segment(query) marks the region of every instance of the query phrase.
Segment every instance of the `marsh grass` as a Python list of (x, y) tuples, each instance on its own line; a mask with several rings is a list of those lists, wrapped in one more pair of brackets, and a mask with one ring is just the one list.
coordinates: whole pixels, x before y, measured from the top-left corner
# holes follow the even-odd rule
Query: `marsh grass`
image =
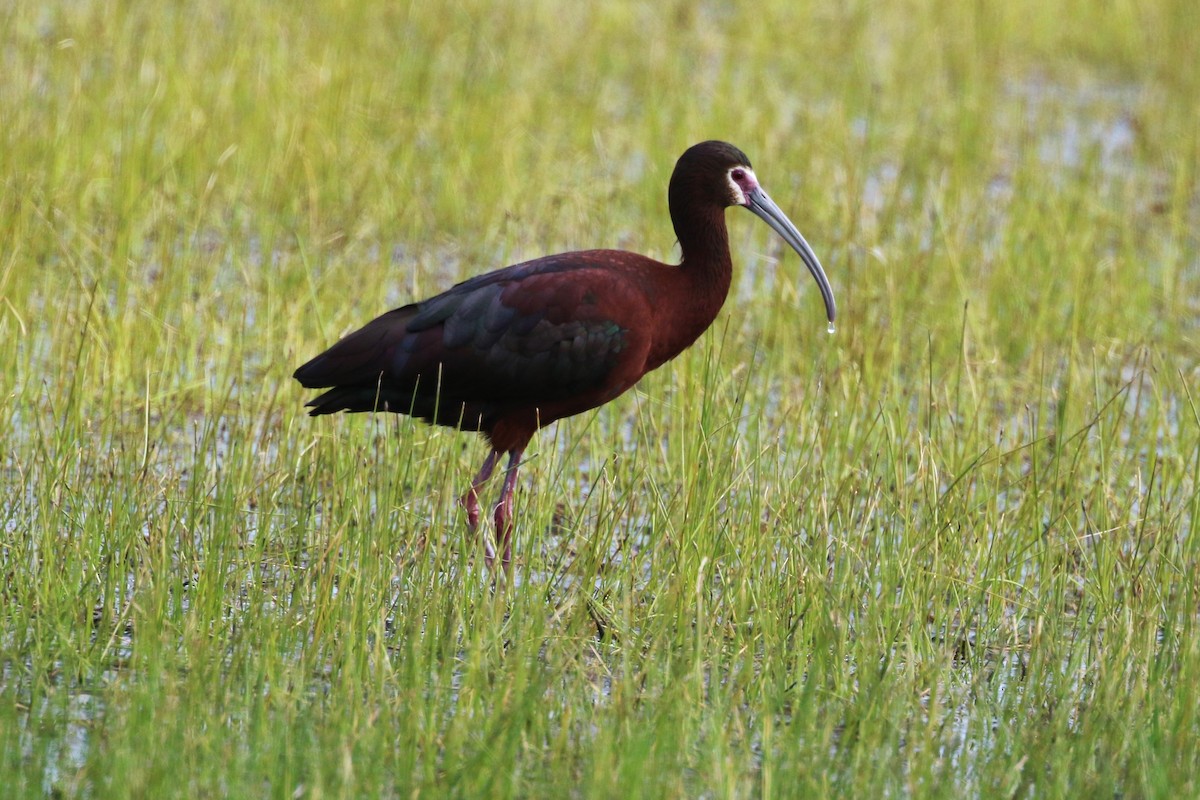
[[(449, 4), (11, 4), (0, 12), (0, 242), (0, 433), (6, 491), (0, 505), (0, 783), (6, 796), (687, 796), (1191, 796), (1199, 791), (1200, 370), (1197, 10), (1191, 2), (825, 3), (557, 5), (468, 2)], [(800, 265), (747, 216), (729, 211), (738, 272), (731, 301), (703, 341), (617, 403), (544, 431), (527, 454), (513, 579), (496, 588), (454, 502), (483, 455), (475, 439), (396, 418), (305, 418), (290, 370), (355, 324), (473, 273), (559, 249), (614, 245), (671, 258), (664, 186), (684, 147), (711, 136), (737, 142), (826, 262), (843, 313), (831, 337)]]

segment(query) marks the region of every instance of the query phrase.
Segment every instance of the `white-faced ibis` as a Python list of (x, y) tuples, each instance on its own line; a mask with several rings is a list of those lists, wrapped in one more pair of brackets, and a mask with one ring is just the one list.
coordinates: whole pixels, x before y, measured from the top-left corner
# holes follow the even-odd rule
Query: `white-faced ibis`
[[(502, 490), (494, 512), (496, 540), (505, 568), (510, 564), (514, 493), (522, 453), (538, 428), (607, 403), (635, 385), (642, 376), (680, 354), (713, 322), (727, 295), (733, 270), (723, 209), (741, 205), (758, 215), (795, 249), (819, 285), (830, 324), (835, 318), (835, 300), (823, 269), (807, 242), (761, 187), (745, 154), (729, 143), (710, 141), (692, 146), (678, 160), (669, 184), (669, 211), (683, 256), (679, 265), (664, 264), (644, 256), (617, 250), (588, 250), (544, 257), (471, 278), (436, 296), (383, 314), (296, 370), (293, 376), (306, 388), (329, 390), (308, 402), (312, 414), (381, 411), (409, 414), (435, 424), (483, 433), (492, 449), (462, 499), (472, 533), (479, 527), (479, 491), (492, 474), (502, 452), (509, 456)], [(497, 552), (484, 535), (485, 557), (491, 565)]]

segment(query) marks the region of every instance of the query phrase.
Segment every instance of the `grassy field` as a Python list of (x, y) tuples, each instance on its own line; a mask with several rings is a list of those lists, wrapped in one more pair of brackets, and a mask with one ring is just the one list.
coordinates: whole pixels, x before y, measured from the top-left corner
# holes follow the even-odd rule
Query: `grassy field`
[[(1200, 6), (1190, 0), (645, 3), (488, 2), (79, 2), (5, 3), (0, 10), (0, 461), (0, 794), (6, 797), (1187, 797), (1200, 793)], [(306, 418), (291, 370), (355, 325), (470, 275), (548, 252), (605, 245), (674, 258), (665, 184), (680, 152), (707, 137), (735, 142), (823, 260), (840, 302), (838, 332), (827, 335), (818, 294), (797, 258), (744, 211), (728, 212), (737, 274), (722, 317), (694, 348), (605, 409), (560, 423), (534, 439), (519, 491), (515, 578), (495, 588), (455, 501), (486, 452), (479, 439), (397, 417)]]

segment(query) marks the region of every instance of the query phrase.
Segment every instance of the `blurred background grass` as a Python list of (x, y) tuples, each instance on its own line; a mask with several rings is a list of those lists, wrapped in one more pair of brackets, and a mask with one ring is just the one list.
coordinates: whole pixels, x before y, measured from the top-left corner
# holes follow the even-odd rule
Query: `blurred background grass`
[[(0, 12), (0, 436), (6, 442), (0, 645), (0, 782), (17, 795), (292, 796), (429, 794), (687, 796), (1188, 794), (1197, 785), (1196, 590), (1200, 420), (1194, 402), (1200, 332), (1198, 6), (1189, 2), (658, 3), (321, 3), (7, 3)], [(706, 137), (734, 141), (825, 262), (840, 302), (838, 334), (826, 336), (818, 299), (793, 257), (739, 211), (729, 212), (737, 269), (731, 301), (705, 340), (624, 400), (542, 434), (522, 486), (519, 583), (493, 596), (453, 503), (482, 453), (476, 441), (402, 420), (307, 420), (290, 370), (357, 323), (471, 274), (558, 250), (612, 245), (672, 259), (665, 186), (678, 153)]]

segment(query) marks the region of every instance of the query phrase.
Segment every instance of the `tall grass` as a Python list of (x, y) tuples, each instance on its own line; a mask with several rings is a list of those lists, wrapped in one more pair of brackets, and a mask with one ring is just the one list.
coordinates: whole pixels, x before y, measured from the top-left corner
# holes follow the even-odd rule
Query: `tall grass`
[[(0, 504), (0, 785), (9, 796), (1038, 796), (1187, 796), (1199, 792), (1200, 367), (1197, 10), (1191, 2), (823, 3), (696, 4), (380, 3), (138, 4), (82, 1), (0, 9), (0, 434), (6, 490)], [(827, 264), (843, 313), (831, 337), (801, 265), (746, 214), (728, 212), (738, 270), (730, 303), (702, 342), (617, 402), (541, 433), (522, 472), (514, 579), (495, 586), (454, 502), (484, 454), (474, 438), (397, 418), (307, 418), (290, 370), (356, 324), (471, 274), (560, 249), (618, 245), (669, 260), (673, 254), (664, 190), (675, 159), (690, 143), (714, 136), (736, 142)]]

